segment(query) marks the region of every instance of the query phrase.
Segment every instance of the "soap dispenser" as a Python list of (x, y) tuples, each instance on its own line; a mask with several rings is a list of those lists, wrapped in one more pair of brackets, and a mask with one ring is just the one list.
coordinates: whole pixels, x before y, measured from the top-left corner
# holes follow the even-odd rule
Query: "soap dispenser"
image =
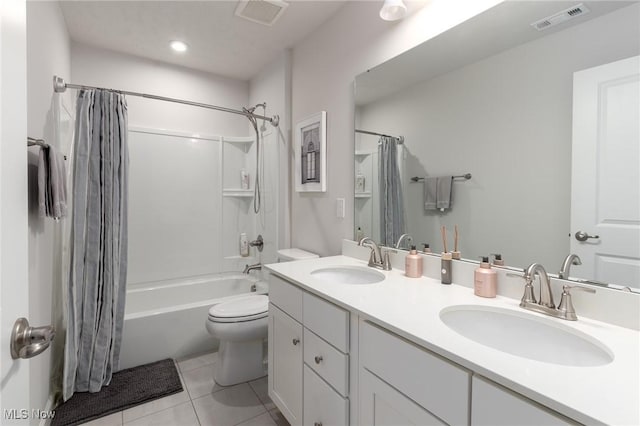
[(501, 254), (497, 253), (492, 253), (492, 254), (494, 257), (493, 265), (496, 266), (504, 266), (505, 264), (504, 260), (502, 258)]
[(413, 278), (418, 278), (422, 276), (423, 270), (423, 261), (422, 257), (417, 253), (416, 246), (412, 245), (409, 253), (405, 259), (405, 276)]
[(479, 266), (475, 271), (474, 276), (474, 294), (481, 297), (492, 298), (496, 297), (497, 289), (497, 272), (491, 268), (488, 257), (483, 256), (482, 261)]
[(441, 284), (452, 284), (452, 257), (451, 253), (447, 252), (443, 252), (441, 258)]

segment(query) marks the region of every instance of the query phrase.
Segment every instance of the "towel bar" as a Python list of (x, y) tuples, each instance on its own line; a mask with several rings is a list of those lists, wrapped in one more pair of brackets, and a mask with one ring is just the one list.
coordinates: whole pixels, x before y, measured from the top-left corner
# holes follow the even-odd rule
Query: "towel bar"
[[(465, 173), (467, 174), (453, 176), (454, 179), (461, 178), (465, 179), (463, 180), (468, 180), (472, 178), (472, 174), (468, 173)], [(411, 180), (413, 183), (421, 181), (422, 181), (426, 178), (415, 176), (411, 178)]]

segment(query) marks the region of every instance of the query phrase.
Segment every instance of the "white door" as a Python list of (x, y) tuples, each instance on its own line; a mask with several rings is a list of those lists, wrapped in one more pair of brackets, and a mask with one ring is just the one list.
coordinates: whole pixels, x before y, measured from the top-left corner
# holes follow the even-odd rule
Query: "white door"
[(571, 252), (580, 255), (583, 265), (573, 267), (570, 275), (601, 281), (640, 288), (640, 56), (627, 59), (577, 72), (574, 76), (572, 166)]
[(29, 424), (30, 413), (29, 408), (29, 365), (27, 360), (13, 360), (10, 355), (10, 336), (15, 319), (28, 316), (27, 235), (27, 180), (26, 115), (26, 4), (24, 0), (0, 1), (0, 277), (0, 424)]

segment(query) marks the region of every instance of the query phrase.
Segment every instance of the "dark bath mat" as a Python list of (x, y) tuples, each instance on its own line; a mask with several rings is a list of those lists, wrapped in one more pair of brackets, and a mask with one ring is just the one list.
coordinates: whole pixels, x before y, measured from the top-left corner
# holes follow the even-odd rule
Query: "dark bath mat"
[(85, 392), (75, 393), (69, 400), (57, 407), (51, 424), (52, 426), (75, 425), (108, 415), (152, 400), (179, 392), (183, 390), (173, 359), (166, 359), (160, 361), (119, 371), (113, 374), (110, 385), (104, 387), (100, 392), (94, 393)]

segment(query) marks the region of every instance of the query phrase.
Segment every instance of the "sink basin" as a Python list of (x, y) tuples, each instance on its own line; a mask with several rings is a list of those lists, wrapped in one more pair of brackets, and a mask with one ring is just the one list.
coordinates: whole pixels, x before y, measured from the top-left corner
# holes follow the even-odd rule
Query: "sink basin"
[(562, 324), (523, 312), (505, 309), (475, 305), (459, 305), (443, 309), (440, 313), (440, 318), (444, 324), (459, 334), (480, 344), (517, 356), (543, 362), (571, 366), (598, 366), (610, 363), (614, 357), (612, 353), (604, 344), (584, 333)]
[(385, 279), (385, 275), (369, 267), (347, 266), (337, 266), (318, 269), (311, 272), (311, 275), (315, 278), (325, 281), (346, 284), (370, 284), (380, 282)]

